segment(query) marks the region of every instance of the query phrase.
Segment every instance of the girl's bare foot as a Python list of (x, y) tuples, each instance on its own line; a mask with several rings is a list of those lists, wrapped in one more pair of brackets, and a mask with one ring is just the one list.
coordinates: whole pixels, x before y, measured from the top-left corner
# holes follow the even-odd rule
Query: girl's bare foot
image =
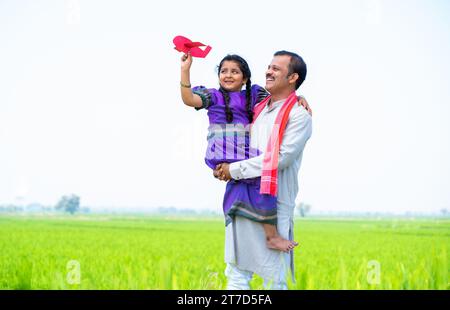
[(266, 243), (268, 248), (269, 248), (285, 252), (288, 252), (298, 245), (298, 243), (297, 242), (285, 239), (278, 235), (268, 238)]

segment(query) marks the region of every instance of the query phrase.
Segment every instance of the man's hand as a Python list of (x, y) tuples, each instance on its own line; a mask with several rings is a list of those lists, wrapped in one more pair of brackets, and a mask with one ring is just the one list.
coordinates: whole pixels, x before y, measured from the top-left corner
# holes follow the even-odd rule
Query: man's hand
[(232, 179), (232, 178), (229, 171), (229, 164), (227, 163), (222, 163), (218, 165), (217, 165), (215, 170), (213, 171), (213, 175), (220, 180), (224, 181), (228, 181)]
[(304, 107), (308, 112), (312, 117), (312, 110), (309, 105), (305, 98), (301, 96), (299, 96), (297, 97), (298, 101), (298, 104)]
[(213, 171), (213, 175), (215, 178), (219, 178), (220, 174), (220, 172), (218, 170), (214, 169)]

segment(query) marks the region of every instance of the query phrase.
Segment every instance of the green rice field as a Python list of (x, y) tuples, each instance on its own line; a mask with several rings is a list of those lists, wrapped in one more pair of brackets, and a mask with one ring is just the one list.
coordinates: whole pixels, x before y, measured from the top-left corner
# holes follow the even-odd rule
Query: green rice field
[[(142, 216), (102, 216), (98, 215), (80, 216), (12, 216), (2, 215), (0, 219), (0, 289), (200, 289), (224, 289), (226, 284), (223, 259), (224, 245), (224, 225), (221, 218), (169, 218)], [(296, 283), (289, 283), (290, 289), (433, 289), (446, 290), (450, 289), (449, 276), (450, 220), (394, 219), (373, 220), (339, 219), (319, 219), (308, 218), (296, 220), (295, 239), (301, 244), (295, 251)], [(263, 281), (258, 277), (253, 277), (252, 288), (261, 290)]]

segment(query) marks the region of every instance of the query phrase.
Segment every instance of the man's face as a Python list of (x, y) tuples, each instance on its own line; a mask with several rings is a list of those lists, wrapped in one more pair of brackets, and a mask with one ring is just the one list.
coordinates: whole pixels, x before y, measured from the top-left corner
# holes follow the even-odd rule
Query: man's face
[(286, 55), (279, 56), (274, 56), (273, 60), (266, 71), (266, 83), (265, 88), (272, 94), (276, 93), (277, 91), (284, 90), (287, 88), (293, 86), (289, 83), (288, 76), (289, 66), (290, 60), (290, 56)]

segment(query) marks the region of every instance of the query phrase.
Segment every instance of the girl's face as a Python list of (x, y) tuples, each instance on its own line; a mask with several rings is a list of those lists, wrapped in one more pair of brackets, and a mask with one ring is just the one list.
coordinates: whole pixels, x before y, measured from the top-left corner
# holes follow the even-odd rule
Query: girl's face
[(234, 61), (224, 61), (220, 69), (219, 74), (219, 80), (221, 87), (230, 92), (240, 91), (245, 83), (246, 84), (247, 80), (243, 75), (238, 63)]

